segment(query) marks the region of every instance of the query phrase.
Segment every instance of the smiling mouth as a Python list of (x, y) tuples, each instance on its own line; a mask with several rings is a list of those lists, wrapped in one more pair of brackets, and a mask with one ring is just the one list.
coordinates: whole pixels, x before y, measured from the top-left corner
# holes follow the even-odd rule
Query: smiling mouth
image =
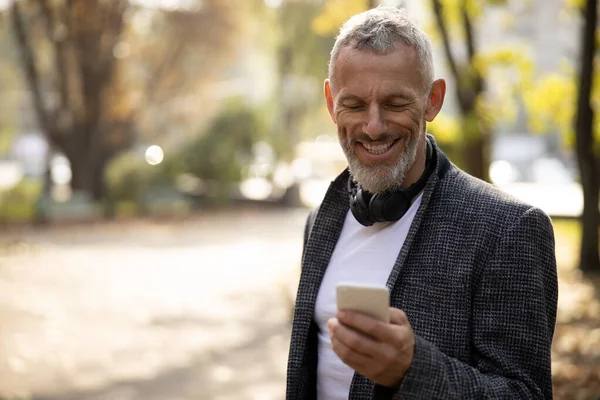
[(383, 154), (389, 150), (398, 140), (398, 139), (385, 143), (381, 144), (377, 144), (375, 145), (370, 143), (360, 142), (361, 144), (370, 154), (377, 155)]

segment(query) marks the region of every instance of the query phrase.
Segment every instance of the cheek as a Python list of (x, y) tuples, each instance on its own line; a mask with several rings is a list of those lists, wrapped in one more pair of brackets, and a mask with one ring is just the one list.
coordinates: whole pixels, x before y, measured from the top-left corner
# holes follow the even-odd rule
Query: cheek
[(337, 120), (338, 132), (341, 136), (342, 132), (346, 135), (353, 132), (360, 131), (362, 123), (360, 118), (357, 114), (341, 113), (336, 116)]
[(424, 119), (424, 110), (419, 107), (416, 107), (409, 110), (407, 110), (407, 114), (406, 116), (411, 122), (412, 123), (416, 125), (420, 124), (422, 122), (420, 121)]
[(396, 122), (399, 125), (409, 129), (411, 131), (417, 131), (420, 127), (424, 118), (424, 115), (421, 109), (410, 109), (401, 114), (396, 118)]

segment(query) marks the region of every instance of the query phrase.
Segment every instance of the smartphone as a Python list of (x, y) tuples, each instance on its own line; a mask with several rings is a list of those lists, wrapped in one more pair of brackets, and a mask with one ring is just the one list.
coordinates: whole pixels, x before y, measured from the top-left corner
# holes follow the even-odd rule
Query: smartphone
[(348, 282), (341, 282), (336, 287), (336, 301), (338, 310), (349, 310), (362, 313), (373, 317), (386, 323), (390, 323), (390, 313), (389, 309), (390, 300), (389, 289), (384, 285), (372, 285)]

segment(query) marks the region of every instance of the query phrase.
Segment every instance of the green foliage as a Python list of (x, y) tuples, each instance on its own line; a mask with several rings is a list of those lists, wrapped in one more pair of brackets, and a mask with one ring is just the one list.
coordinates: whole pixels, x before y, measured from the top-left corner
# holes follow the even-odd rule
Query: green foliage
[(25, 222), (33, 220), (36, 214), (38, 201), (42, 192), (42, 181), (35, 179), (24, 179), (12, 188), (6, 191), (0, 192), (0, 222)]
[(12, 188), (6, 191), (0, 193), (0, 198), (3, 203), (32, 203), (38, 200), (41, 193), (42, 183), (36, 179), (24, 179)]
[(175, 157), (170, 157), (160, 164), (156, 165), (150, 165), (134, 153), (126, 153), (114, 160), (106, 170), (106, 178), (109, 196), (108, 205), (112, 213), (119, 217), (129, 217), (134, 216), (139, 212), (146, 212), (153, 215), (166, 214), (173, 216), (178, 215), (182, 204), (187, 212), (187, 204), (182, 197), (176, 190), (174, 184), (177, 174), (173, 169), (177, 164), (173, 161)]
[(247, 105), (240, 99), (232, 99), (210, 125), (202, 135), (188, 144), (180, 152), (178, 158), (181, 162), (181, 166), (173, 165), (169, 167), (174, 171), (179, 170), (183, 173), (189, 173), (203, 180), (227, 183), (235, 182), (241, 180), (241, 168), (252, 160), (252, 145), (265, 136), (266, 126), (256, 110)]
[(289, 1), (283, 3), (278, 9), (277, 21), (280, 41), (278, 51), (280, 73), (287, 74), (293, 74), (301, 76), (313, 76), (322, 79), (326, 72), (329, 55), (334, 39), (332, 34), (319, 35), (307, 21), (312, 21), (319, 16), (321, 6), (317, 2)]
[(8, 153), (12, 144), (16, 131), (17, 123), (21, 114), (19, 109), (21, 96), (17, 94), (23, 90), (23, 83), (21, 76), (17, 67), (18, 55), (13, 46), (7, 12), (0, 12), (0, 115), (0, 157)]
[(114, 202), (134, 202), (150, 190), (175, 187), (179, 177), (185, 174), (199, 178), (202, 182), (210, 182), (221, 188), (226, 192), (229, 185), (242, 180), (241, 171), (253, 158), (252, 150), (254, 143), (265, 138), (267, 132), (266, 125), (259, 110), (250, 107), (240, 99), (236, 98), (226, 103), (222, 111), (199, 136), (186, 143), (178, 149), (166, 150), (164, 162), (153, 166), (148, 164), (138, 155), (127, 153), (115, 159), (107, 169), (106, 175), (110, 198)]
[(279, 39), (276, 46), (277, 76), (277, 85), (274, 92), (275, 104), (273, 108), (276, 112), (275, 126), (279, 136), (275, 142), (279, 154), (286, 158), (292, 157), (294, 147), (302, 136), (314, 135), (316, 133), (307, 131), (307, 126), (319, 116), (319, 112), (324, 106), (324, 97), (321, 89), (323, 80), (327, 75), (327, 68), (330, 52), (334, 42), (334, 33), (318, 34), (313, 28), (311, 22), (318, 18), (325, 3), (314, 1), (284, 1), (275, 12), (276, 30)]
[[(453, 51), (453, 58), (458, 72), (457, 94), (468, 93), (477, 95), (473, 109), (466, 114), (452, 118), (443, 111), (428, 128), (439, 133), (446, 143), (477, 139), (478, 134), (485, 134), (500, 124), (511, 124), (516, 121), (519, 113), (519, 105), (517, 100), (532, 80), (535, 72), (527, 47), (510, 45), (480, 48), (476, 46), (473, 58), (458, 56), (459, 52)], [(468, 45), (464, 15), (468, 16), (475, 33), (485, 11), (486, 7), (502, 7), (506, 5), (506, 0), (491, 1), (459, 0), (440, 0), (442, 15), (445, 22), (452, 48), (456, 49), (455, 42), (466, 49)], [(439, 28), (435, 22), (425, 30), (435, 43), (441, 43), (442, 39)], [(479, 79), (484, 81), (484, 88), (493, 86), (493, 90), (484, 90), (477, 94), (474, 85)], [(478, 43), (477, 37), (474, 37), (474, 45)], [(508, 19), (511, 14), (505, 13)], [(463, 158), (469, 154), (462, 154)], [(447, 131), (442, 134), (442, 129)]]
[(151, 184), (153, 173), (153, 167), (145, 162), (138, 156), (131, 152), (127, 152), (115, 158), (108, 166), (105, 173), (109, 199), (114, 202), (125, 201), (137, 201), (139, 194)]
[(0, 126), (0, 157), (8, 153), (13, 143), (14, 137), (14, 131), (7, 126)]
[[(23, 77), (34, 100), (37, 122), (45, 122), (38, 129), (48, 137), (56, 149), (72, 160), (81, 159), (71, 166), (75, 170), (73, 186), (91, 193), (97, 200), (104, 197), (104, 186), (90, 179), (78, 179), (90, 171), (96, 176), (103, 174), (103, 163), (90, 161), (113, 156), (128, 149), (141, 135), (156, 136), (197, 126), (200, 118), (210, 119), (210, 107), (219, 101), (210, 102), (202, 114), (194, 111), (210, 90), (203, 90), (214, 83), (216, 76), (224, 77), (224, 66), (229, 70), (242, 30), (240, 20), (246, 7), (230, 1), (204, 0), (201, 7), (147, 7), (124, 0), (74, 0), (70, 1), (11, 1), (9, 26), (14, 32), (14, 43), (10, 47), (27, 56), (18, 58), (24, 63), (18, 68), (6, 68), (2, 61), (14, 52), (0, 52), (0, 89), (16, 71)], [(11, 113), (0, 93), (0, 109), (7, 112), (0, 116), (0, 128)], [(5, 49), (5, 25), (0, 25), (0, 51)], [(38, 74), (25, 74), (26, 69)], [(90, 155), (82, 159), (80, 153)]]
[(534, 74), (534, 66), (532, 61), (528, 54), (528, 49), (522, 47), (520, 48), (513, 45), (494, 48), (489, 48), (476, 54), (473, 61), (473, 67), (483, 76), (489, 75), (491, 68), (504, 68), (510, 70), (516, 77), (515, 82), (518, 87), (522, 87), (531, 80)]
[[(577, 104), (577, 74), (572, 64), (565, 60), (562, 64), (560, 71), (546, 74), (531, 82), (531, 84), (522, 91), (522, 98), (527, 112), (529, 128), (535, 133), (545, 133), (560, 132), (565, 147), (571, 147), (575, 145), (574, 122)], [(591, 97), (591, 106), (596, 110), (600, 109), (600, 68), (596, 67), (594, 73), (593, 85)], [(600, 142), (600, 118), (596, 118), (593, 125), (596, 143)], [(596, 56), (596, 66), (600, 61), (600, 57)], [(596, 148), (596, 152), (600, 153), (600, 148)]]

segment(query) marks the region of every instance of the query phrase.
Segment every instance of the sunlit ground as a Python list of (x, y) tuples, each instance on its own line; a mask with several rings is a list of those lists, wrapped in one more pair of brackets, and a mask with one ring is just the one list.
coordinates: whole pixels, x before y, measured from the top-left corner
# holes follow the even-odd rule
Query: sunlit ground
[(579, 224), (573, 221), (555, 221), (554, 225), (557, 238), (557, 259), (559, 267), (559, 305), (558, 318), (553, 348), (553, 368), (555, 392), (555, 397), (562, 399), (598, 399), (600, 395), (600, 276), (583, 276), (577, 267), (578, 249), (580, 238)]
[(87, 227), (59, 228), (0, 236), (0, 379), (0, 397), (42, 400), (94, 400), (283, 399), (289, 335), (289, 305), (286, 301), (287, 285), (298, 265), (306, 210), (275, 210), (267, 212), (237, 210), (213, 215), (200, 215), (184, 222), (145, 222), (100, 224)]
[[(194, 217), (186, 221), (112, 223), (78, 227), (15, 231), (0, 234), (0, 398), (44, 400), (108, 400), (283, 399), (289, 332), (289, 295), (296, 283), (302, 231), (307, 210), (238, 210)], [(576, 222), (555, 222), (560, 280), (560, 306), (554, 346), (555, 395), (557, 399), (597, 399), (600, 394), (600, 280), (589, 280), (578, 273), (574, 263), (580, 234)]]

